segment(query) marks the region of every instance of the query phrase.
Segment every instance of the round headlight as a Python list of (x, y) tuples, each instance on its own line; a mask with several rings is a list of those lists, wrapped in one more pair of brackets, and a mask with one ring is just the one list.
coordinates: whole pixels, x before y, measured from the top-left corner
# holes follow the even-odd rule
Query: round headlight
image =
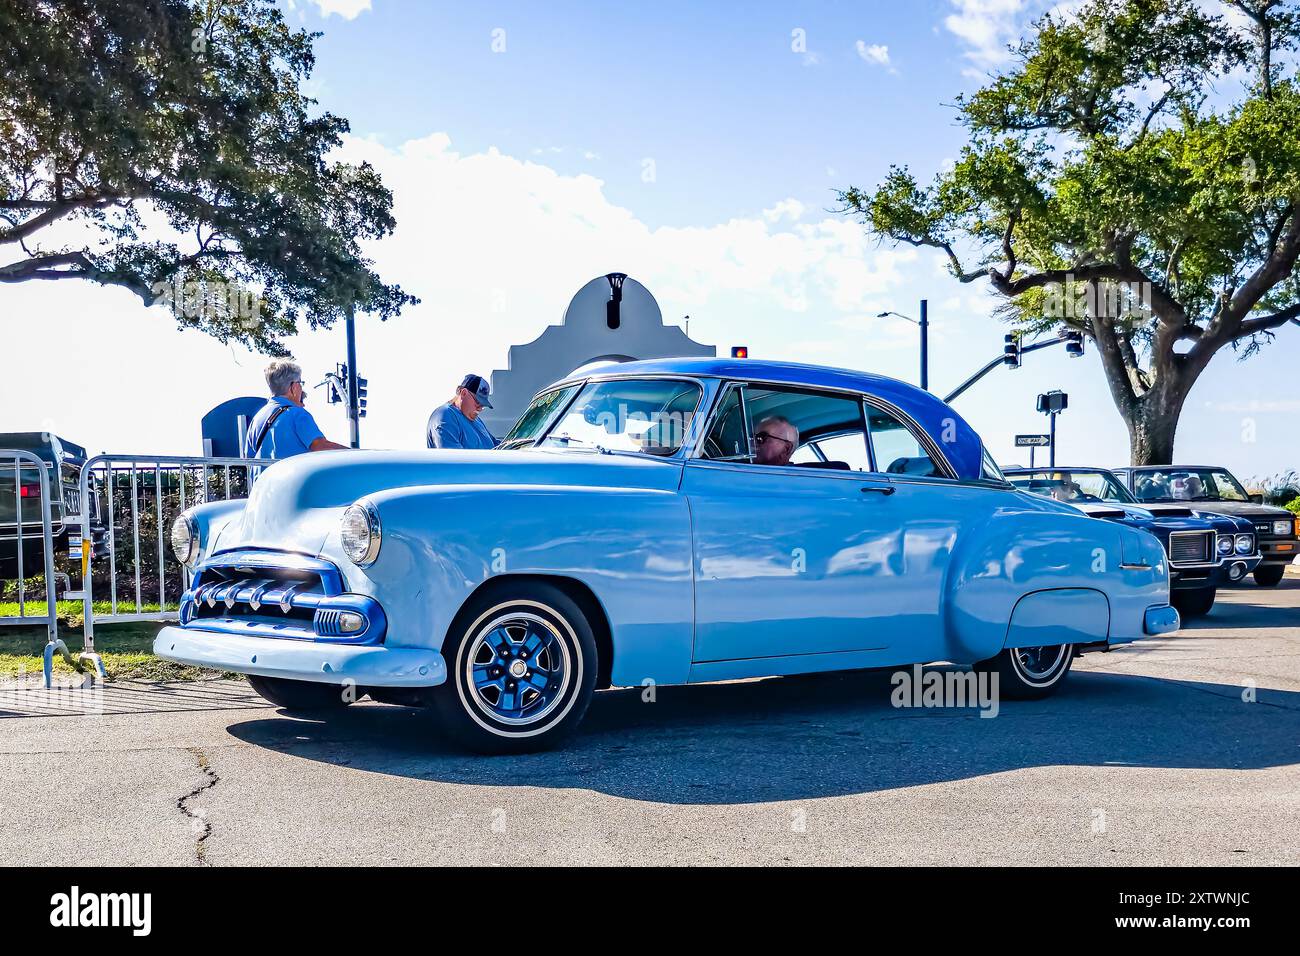
[(1292, 532), (1292, 519), (1281, 519), (1273, 522), (1273, 534), (1280, 536), (1290, 536)]
[(1234, 538), (1230, 535), (1219, 535), (1217, 539), (1217, 550), (1220, 555), (1229, 555), (1233, 553), (1234, 545)]
[(373, 506), (367, 503), (356, 503), (348, 507), (343, 514), (340, 526), (340, 541), (343, 552), (351, 561), (361, 567), (366, 567), (372, 564), (377, 558), (381, 542), (380, 526), (378, 516)]
[(192, 567), (197, 557), (199, 545), (199, 536), (197, 527), (193, 519), (187, 514), (181, 514), (172, 523), (170, 536), (172, 549), (177, 560), (186, 567)]
[(1254, 540), (1254, 536), (1250, 534), (1240, 534), (1235, 537), (1235, 547), (1237, 554), (1246, 555), (1253, 553), (1255, 548)]

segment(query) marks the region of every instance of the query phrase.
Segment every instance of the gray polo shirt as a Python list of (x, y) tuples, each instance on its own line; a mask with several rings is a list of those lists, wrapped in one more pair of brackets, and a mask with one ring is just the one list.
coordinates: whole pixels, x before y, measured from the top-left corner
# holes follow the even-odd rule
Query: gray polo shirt
[(490, 449), (496, 446), (496, 441), (480, 418), (471, 421), (457, 408), (449, 402), (437, 408), (430, 417), (427, 428), (427, 444), (429, 448), (472, 449)]

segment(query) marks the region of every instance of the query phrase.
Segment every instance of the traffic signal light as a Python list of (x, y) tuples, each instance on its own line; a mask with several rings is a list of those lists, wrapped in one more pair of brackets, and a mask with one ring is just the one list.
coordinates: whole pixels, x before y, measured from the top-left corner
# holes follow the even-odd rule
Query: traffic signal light
[(1037, 411), (1049, 414), (1064, 411), (1068, 406), (1068, 395), (1061, 391), (1055, 390), (1048, 393), (1040, 394), (1037, 399)]
[(328, 404), (344, 403), (346, 399), (347, 385), (347, 366), (342, 364), (337, 364), (335, 373), (327, 373), (325, 383), (327, 389), (326, 396)]
[(747, 346), (733, 346), (731, 349), (731, 357), (744, 359), (748, 357), (748, 350)]
[(1060, 333), (1060, 337), (1064, 340), (1067, 355), (1071, 357), (1081, 357), (1084, 353), (1084, 337), (1082, 331), (1072, 330), (1064, 330)]
[(1004, 339), (1003, 361), (1004, 365), (1010, 368), (1018, 368), (1021, 364), (1021, 347), (1017, 338), (1012, 334), (1005, 334)]
[(358, 393), (358, 417), (366, 417), (367, 402), (368, 382), (366, 378), (358, 376), (357, 381)]

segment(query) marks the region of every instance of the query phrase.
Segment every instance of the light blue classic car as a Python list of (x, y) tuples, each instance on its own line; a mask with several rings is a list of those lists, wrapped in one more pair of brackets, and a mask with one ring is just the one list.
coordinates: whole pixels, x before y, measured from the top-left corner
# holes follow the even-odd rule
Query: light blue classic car
[(607, 366), (540, 392), (497, 450), (309, 453), (272, 465), (258, 480), (248, 501), (203, 505), (180, 516), (172, 530), (175, 553), (193, 572), (177, 626), (163, 629), (154, 648), (163, 658), (245, 674), (261, 696), (288, 709), (339, 707), (367, 693), (381, 702), (432, 706), (449, 734), (476, 751), (513, 752), (547, 746), (578, 725), (597, 688), (710, 681), (946, 661), (997, 672), (1004, 696), (1041, 697), (1059, 688), (1077, 654), (1177, 629), (1163, 546), (1146, 531), (1094, 520), (1071, 506), (1018, 490), (1007, 482), (968, 423), (933, 395), (892, 379), (846, 370), (747, 360), (675, 359)]

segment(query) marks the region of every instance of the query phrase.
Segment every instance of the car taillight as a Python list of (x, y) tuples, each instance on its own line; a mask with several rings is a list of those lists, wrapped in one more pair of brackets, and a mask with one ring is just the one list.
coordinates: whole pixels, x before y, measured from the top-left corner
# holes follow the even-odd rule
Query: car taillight
[(40, 498), (40, 485), (20, 485), (20, 497), (25, 498)]

